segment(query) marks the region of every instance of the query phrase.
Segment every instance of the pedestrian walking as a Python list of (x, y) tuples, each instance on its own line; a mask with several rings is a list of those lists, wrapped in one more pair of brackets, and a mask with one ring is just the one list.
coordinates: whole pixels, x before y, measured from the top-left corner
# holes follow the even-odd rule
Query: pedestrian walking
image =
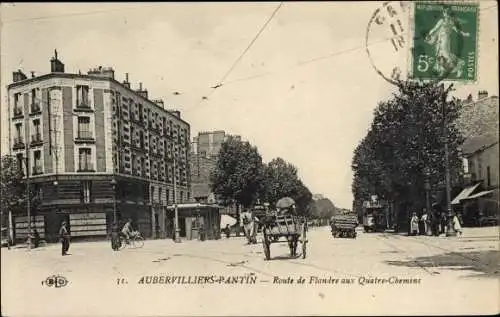
[(428, 235), (429, 235), (430, 231), (430, 224), (428, 211), (424, 208), (423, 210), (423, 214), (421, 218), (421, 220), (423, 224), (423, 233), (421, 234)]
[(65, 221), (63, 221), (60, 228), (59, 233), (60, 238), (62, 247), (62, 256), (68, 255), (67, 251), (68, 252), (70, 244), (70, 235), (67, 226), (67, 222)]
[(112, 249), (115, 251), (118, 251), (120, 246), (120, 239), (119, 228), (117, 223), (113, 223), (112, 227), (111, 238)]
[(410, 222), (410, 229), (411, 235), (417, 235), (418, 233), (419, 219), (416, 213), (417, 212), (413, 212)]
[(461, 235), (463, 234), (461, 224), (459, 218), (455, 213), (453, 216), (452, 222), (454, 230), (458, 233), (459, 236), (463, 236)]

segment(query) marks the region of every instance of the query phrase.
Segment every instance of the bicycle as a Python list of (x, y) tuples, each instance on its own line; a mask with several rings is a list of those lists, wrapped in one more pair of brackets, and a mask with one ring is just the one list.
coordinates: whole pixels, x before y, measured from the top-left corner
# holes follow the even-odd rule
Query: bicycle
[(125, 249), (124, 248), (128, 245), (130, 249), (131, 248), (142, 248), (144, 245), (144, 239), (140, 233), (140, 232), (135, 233), (131, 234), (128, 240), (128, 244), (127, 243), (125, 237), (122, 235), (120, 235), (120, 245), (119, 250)]

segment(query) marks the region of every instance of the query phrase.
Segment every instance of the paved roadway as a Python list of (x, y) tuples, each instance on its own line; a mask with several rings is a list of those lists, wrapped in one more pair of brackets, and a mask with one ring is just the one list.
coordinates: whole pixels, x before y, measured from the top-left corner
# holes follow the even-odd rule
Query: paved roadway
[[(185, 241), (178, 245), (169, 240), (148, 240), (143, 248), (112, 252), (109, 242), (74, 243), (70, 247), (71, 256), (61, 257), (59, 245), (52, 245), (34, 250), (2, 248), (1, 294), (2, 314), (10, 316), (72, 316), (217, 315), (308, 315), (323, 314), (334, 315), (368, 314), (373, 315), (406, 314), (492, 314), (500, 312), (499, 227), (465, 229), (464, 237), (407, 237), (402, 235), (359, 232), (358, 239), (333, 239), (327, 227), (310, 229), (307, 258), (289, 259), (287, 244), (273, 244), (270, 249), (273, 260), (265, 262), (261, 244), (247, 246), (242, 238), (223, 239), (216, 241)], [(166, 284), (167, 276), (187, 276), (185, 277), (194, 276), (236, 277), (227, 283), (199, 284)], [(42, 285), (42, 281), (54, 274), (62, 275), (70, 282), (67, 286), (58, 288)], [(138, 282), (145, 276), (157, 276), (158, 284), (147, 284), (151, 279), (144, 279), (144, 285)], [(255, 284), (233, 284), (240, 275), (245, 282), (255, 280)], [(390, 284), (397, 279), (413, 284)], [(316, 285), (313, 280), (330, 282)], [(305, 284), (297, 283), (302, 276)], [(277, 277), (281, 283), (273, 283)]]

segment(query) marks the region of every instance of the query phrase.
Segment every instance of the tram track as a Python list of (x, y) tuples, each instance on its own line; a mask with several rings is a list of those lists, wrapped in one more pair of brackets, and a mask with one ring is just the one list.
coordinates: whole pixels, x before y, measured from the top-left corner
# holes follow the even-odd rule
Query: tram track
[[(489, 272), (489, 271), (493, 271), (498, 274), (499, 268), (495, 267), (487, 263), (482, 262), (480, 259), (470, 256), (464, 255), (463, 253), (455, 251), (454, 250), (433, 244), (426, 241), (419, 240), (415, 237), (410, 236), (404, 238), (410, 240), (415, 243), (424, 245), (428, 247), (434, 248), (462, 258), (482, 267), (484, 269)], [(402, 240), (402, 237), (398, 236), (390, 236), (398, 240)]]
[[(384, 234), (381, 236), (385, 238), (383, 239), (379, 236), (375, 236), (376, 239), (380, 241), (384, 244), (388, 246), (392, 249), (402, 253), (405, 254), (406, 259), (411, 262), (415, 264), (421, 269), (428, 274), (432, 276), (434, 276), (439, 273), (437, 273), (428, 269), (428, 268), (423, 265), (419, 261), (415, 260), (413, 256), (406, 250), (402, 248), (398, 247), (384, 239), (386, 239), (393, 236), (391, 236)], [(435, 265), (432, 266), (435, 267)]]

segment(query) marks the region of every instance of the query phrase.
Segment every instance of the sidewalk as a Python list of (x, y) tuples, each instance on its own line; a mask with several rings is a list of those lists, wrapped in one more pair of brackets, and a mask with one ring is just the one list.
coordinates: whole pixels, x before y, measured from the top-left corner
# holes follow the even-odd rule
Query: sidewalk
[[(500, 239), (500, 226), (490, 226), (488, 227), (463, 227), (462, 230), (463, 233), (462, 238), (496, 238)], [(385, 233), (392, 234), (400, 236), (408, 236), (408, 232), (394, 232), (394, 230), (387, 230), (383, 232)], [(435, 238), (446, 237), (445, 233), (440, 235)], [(451, 238), (456, 238), (452, 236)], [(415, 236), (418, 237), (419, 235)]]

